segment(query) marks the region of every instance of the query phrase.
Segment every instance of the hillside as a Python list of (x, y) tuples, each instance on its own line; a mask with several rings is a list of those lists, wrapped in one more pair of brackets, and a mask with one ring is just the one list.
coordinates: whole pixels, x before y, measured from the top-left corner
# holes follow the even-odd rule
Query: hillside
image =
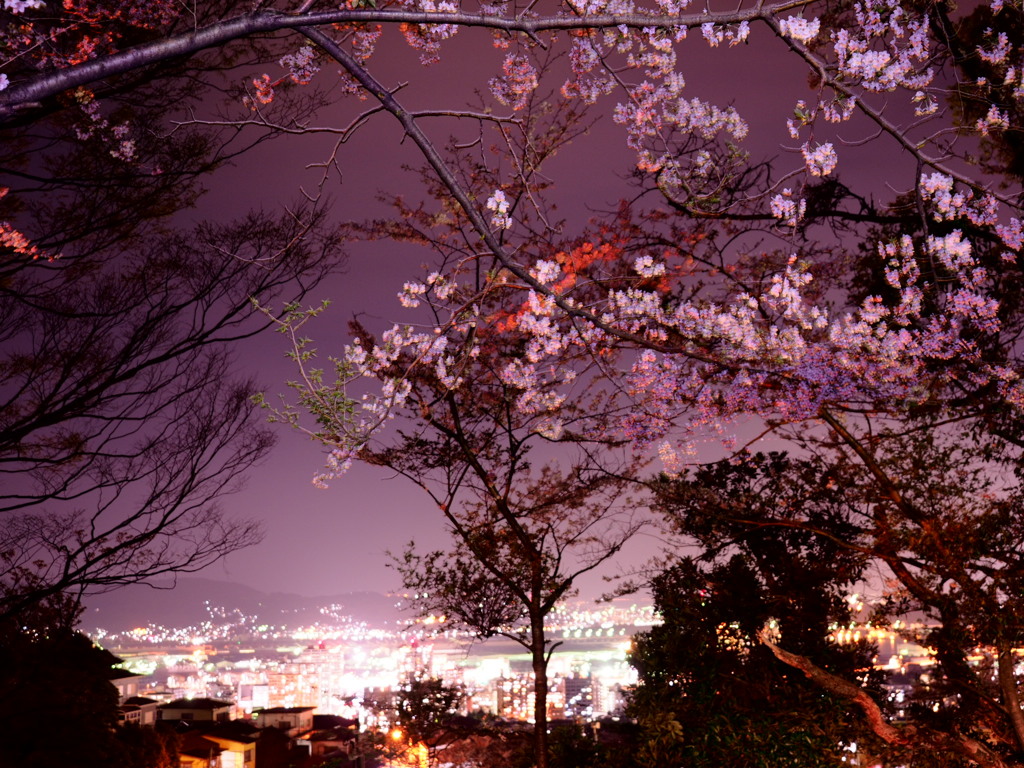
[(313, 597), (286, 593), (267, 593), (239, 584), (195, 577), (182, 577), (174, 583), (156, 586), (135, 585), (87, 598), (80, 627), (89, 634), (100, 628), (108, 632), (118, 632), (151, 624), (172, 627), (198, 626), (206, 621), (221, 622), (239, 614), (255, 618), (260, 624), (298, 626), (319, 623), (365, 623), (374, 627), (394, 626), (400, 615), (394, 606), (395, 600), (379, 593), (361, 592)]

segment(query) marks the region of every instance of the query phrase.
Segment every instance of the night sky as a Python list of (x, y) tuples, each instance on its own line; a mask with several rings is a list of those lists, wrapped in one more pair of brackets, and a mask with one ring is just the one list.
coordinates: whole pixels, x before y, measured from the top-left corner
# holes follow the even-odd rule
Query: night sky
[[(268, 461), (251, 474), (245, 490), (222, 501), (228, 512), (264, 521), (265, 541), (208, 569), (203, 576), (244, 583), (258, 589), (316, 595), (361, 590), (385, 591), (399, 587), (397, 575), (385, 567), (387, 549), (398, 550), (411, 539), (423, 548), (444, 546), (447, 540), (440, 514), (421, 491), (377, 468), (357, 466), (326, 490), (314, 489), (310, 480), (322, 465), (323, 450), (299, 434), (278, 427), (279, 442)], [(803, 66), (783, 53), (783, 44), (755, 25), (749, 46), (712, 49), (695, 33), (681, 49), (680, 62), (690, 96), (710, 98), (723, 107), (733, 103), (752, 128), (744, 146), (755, 158), (789, 154), (785, 164), (800, 169), (802, 160), (784, 125), (797, 99), (811, 96)], [(431, 255), (406, 245), (380, 242), (353, 245), (343, 271), (325, 281), (307, 300), (308, 305), (330, 297), (332, 308), (307, 329), (324, 355), (339, 352), (348, 339), (346, 323), (355, 314), (379, 329), (410, 318), (394, 298), (404, 280), (417, 277)], [(442, 49), (442, 63), (424, 69), (395, 29), (388, 30), (369, 69), (384, 83), (409, 82), (398, 96), (407, 107), (460, 109), (477, 100), (475, 90), (492, 104), (486, 80), (499, 70), (505, 52), (492, 48), (487, 34), (465, 29)], [(300, 185), (310, 186), (320, 173), (302, 167), (322, 160), (334, 140), (323, 136), (280, 139), (257, 148), (233, 166), (215, 174), (195, 216), (217, 219), (240, 215), (253, 206), (268, 209), (297, 200)], [(618, 199), (634, 193), (625, 179), (636, 157), (625, 145), (623, 129), (608, 118), (616, 100), (613, 94), (593, 108), (603, 117), (591, 132), (559, 155), (545, 170), (556, 182), (554, 197), (571, 233), (597, 211), (613, 209)], [(379, 191), (416, 195), (416, 182), (400, 166), (421, 164), (412, 142), (402, 143), (398, 125), (386, 114), (378, 114), (344, 147), (339, 160), (345, 178), (326, 187), (339, 222), (388, 213), (375, 198)], [(239, 373), (256, 376), (270, 398), (285, 390), (284, 382), (293, 377), (281, 335), (267, 333), (237, 348)], [(873, 144), (863, 149), (843, 148), (842, 178), (870, 182), (884, 165), (889, 179), (894, 158)], [(641, 538), (620, 560), (623, 568), (636, 567), (659, 548), (656, 537)], [(372, 103), (350, 99), (317, 121), (341, 126)], [(424, 125), (441, 144), (452, 129), (450, 121), (430, 120)], [(597, 595), (606, 587), (596, 578), (582, 584), (584, 595)], [(556, 74), (542, 81), (541, 88), (557, 92), (563, 78)], [(854, 120), (842, 128), (851, 140), (865, 129)], [(266, 67), (273, 77), (279, 73), (275, 63)], [(779, 247), (780, 242), (765, 242), (765, 248)]]

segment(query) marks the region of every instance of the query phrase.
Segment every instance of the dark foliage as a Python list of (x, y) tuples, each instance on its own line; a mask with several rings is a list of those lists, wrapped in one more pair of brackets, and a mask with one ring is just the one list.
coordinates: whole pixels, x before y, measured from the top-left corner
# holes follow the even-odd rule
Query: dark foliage
[[(118, 725), (118, 697), (116, 688), (111, 684), (112, 666), (118, 659), (95, 645), (83, 635), (60, 625), (63, 617), (40, 609), (36, 613), (34, 626), (13, 625), (9, 620), (0, 622), (0, 709), (0, 766), (15, 768), (65, 768), (70, 765), (85, 768), (108, 768), (115, 765), (130, 768), (170, 768), (178, 762), (173, 738), (149, 729)], [(51, 619), (57, 623), (47, 627), (45, 622)]]
[(828, 622), (842, 617), (821, 610), (834, 601), (830, 584), (814, 580), (813, 571), (790, 559), (773, 562), (769, 575), (760, 573), (752, 562), (739, 555), (710, 568), (686, 559), (656, 578), (654, 594), (665, 623), (636, 638), (631, 658), (641, 680), (631, 696), (629, 712), (640, 721), (643, 735), (638, 759), (645, 766), (811, 766), (842, 765), (851, 755), (845, 748), (856, 742), (863, 751), (863, 730), (845, 701), (826, 695), (797, 671), (779, 661), (757, 638), (766, 625), (781, 635), (780, 643), (811, 655), (837, 674), (856, 676), (869, 654), (864, 647), (839, 647), (828, 641)]

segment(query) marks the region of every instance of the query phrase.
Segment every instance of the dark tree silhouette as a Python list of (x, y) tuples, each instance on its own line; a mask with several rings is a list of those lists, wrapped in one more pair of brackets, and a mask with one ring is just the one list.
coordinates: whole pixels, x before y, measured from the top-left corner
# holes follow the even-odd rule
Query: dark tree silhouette
[[(687, 558), (674, 563), (652, 581), (655, 604), (665, 623), (635, 637), (631, 657), (640, 679), (630, 696), (629, 712), (642, 726), (638, 761), (644, 766), (683, 765), (694, 768), (727, 765), (811, 767), (848, 764), (855, 752), (870, 755), (877, 742), (844, 698), (825, 694), (798, 671), (778, 660), (759, 637), (767, 627), (778, 644), (815, 658), (820, 665), (838, 675), (860, 676), (870, 663), (871, 649), (865, 646), (840, 646), (829, 639), (832, 626), (846, 626), (852, 618), (843, 596), (861, 569), (857, 555), (798, 530), (750, 527), (719, 550), (710, 547), (705, 562)], [(715, 510), (703, 517), (699, 502), (671, 511), (697, 528), (714, 526)], [(709, 477), (693, 478), (695, 496), (705, 487)], [(737, 503), (746, 508), (748, 499), (737, 499)], [(775, 499), (764, 498), (769, 509)]]
[[(74, 615), (74, 601), (85, 592), (201, 569), (223, 555), (259, 540), (259, 525), (223, 515), (218, 502), (240, 486), (247, 469), (265, 457), (274, 440), (249, 401), (258, 385), (234, 372), (231, 347), (270, 325), (252, 301), (292, 301), (340, 263), (339, 242), (326, 224), (324, 211), (306, 203), (274, 213), (257, 212), (231, 223), (187, 223), (209, 173), (266, 138), (267, 134), (240, 140), (235, 130), (212, 127), (172, 127), (171, 115), (222, 89), (231, 69), (266, 51), (261, 43), (246, 52), (222, 50), (214, 57), (145, 68), (126, 80), (109, 81), (78, 100), (84, 109), (44, 109), (4, 127), (0, 139), (0, 198), (33, 245), (26, 249), (7, 230), (0, 242), (0, 618), (55, 601)], [(160, 36), (154, 30), (161, 12), (155, 6), (113, 24), (101, 24), (102, 10), (53, 45), (76, 45), (104, 25), (111, 38), (140, 42)], [(211, 4), (199, 14), (226, 12)]]
[(120, 256), (21, 263), (0, 288), (0, 313), (4, 317), (0, 363), (0, 579), (0, 614), (15, 612), (49, 595), (101, 589), (175, 572), (198, 570), (222, 555), (258, 540), (256, 525), (223, 517), (216, 502), (237, 487), (245, 470), (265, 455), (273, 440), (252, 411), (253, 382), (232, 379), (229, 344), (255, 334), (266, 325), (251, 305), (250, 296), (290, 296), (325, 270), (329, 242), (315, 235), (316, 213), (306, 212), (273, 220), (255, 217), (233, 226), (204, 225), (192, 232), (153, 237)]
[(395, 722), (400, 731), (397, 739), (391, 739), (391, 749), (405, 750), (409, 748), (425, 749), (429, 765), (436, 765), (438, 748), (455, 734), (451, 720), (457, 715), (465, 694), (458, 686), (446, 685), (442, 679), (416, 674), (405, 679), (394, 693), (393, 702)]
[(0, 765), (30, 768), (55, 768), (71, 765), (93, 768), (116, 765), (128, 768), (170, 768), (178, 762), (173, 734), (162, 734), (152, 729), (118, 725), (118, 691), (111, 683), (113, 666), (121, 661), (66, 625), (68, 612), (58, 599), (47, 605), (38, 602), (32, 611), (16, 618), (0, 616), (0, 685), (4, 692), (0, 705), (3, 727), (0, 742)]
[(553, 462), (534, 470), (530, 445), (547, 441), (536, 433), (534, 419), (520, 420), (508, 403), (501, 403), (502, 389), (488, 374), (488, 354), (483, 352), (473, 403), (457, 401), (421, 378), (414, 397), (419, 425), (389, 448), (363, 450), (361, 459), (396, 470), (428, 492), (444, 516), (454, 542), (450, 550), (418, 554), (413, 546), (393, 562), (407, 588), (420, 596), (411, 605), (420, 615), (443, 614), (451, 625), (461, 627), (484, 639), (499, 634), (520, 643), (531, 655), (534, 678), (534, 737), (537, 766), (547, 765), (547, 665), (557, 645), (546, 633), (545, 621), (561, 600), (572, 595), (579, 578), (607, 565), (639, 528), (639, 512), (628, 495), (636, 467), (615, 464), (610, 455), (600, 456), (600, 446), (580, 450), (568, 466)]
[[(962, 428), (922, 421), (915, 432), (874, 432), (864, 456), (855, 456), (845, 442), (819, 443), (805, 458), (760, 454), (711, 465), (658, 484), (658, 500), (674, 530), (700, 543), (700, 558), (681, 562), (656, 581), (658, 601), (667, 623), (640, 640), (635, 658), (645, 683), (637, 690), (636, 707), (649, 715), (673, 698), (673, 687), (686, 693), (675, 701), (689, 741), (711, 738), (728, 754), (755, 746), (743, 740), (777, 726), (798, 739), (759, 742), (802, 755), (800, 765), (841, 758), (836, 746), (856, 741), (881, 758), (909, 765), (1018, 765), (1020, 707), (1010, 649), (1020, 646), (1021, 543), (1019, 451), (1012, 443), (988, 439), (983, 447)], [(935, 668), (915, 694), (902, 722), (891, 721), (886, 696), (866, 674), (869, 659), (829, 641), (830, 627), (848, 625), (853, 619), (842, 597), (855, 584), (875, 595), (868, 619), (876, 626), (887, 626), (935, 651)], [(724, 716), (723, 720), (700, 725), (689, 708)], [(823, 738), (804, 744), (798, 736), (808, 729)], [(771, 751), (758, 751), (772, 765)], [(737, 691), (715, 698), (733, 685)]]

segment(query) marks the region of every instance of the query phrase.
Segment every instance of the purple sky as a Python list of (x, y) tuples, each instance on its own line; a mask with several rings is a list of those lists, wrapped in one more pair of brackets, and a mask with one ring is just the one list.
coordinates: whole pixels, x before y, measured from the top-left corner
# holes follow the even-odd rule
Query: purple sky
[[(230, 512), (264, 521), (265, 542), (210, 568), (204, 575), (245, 583), (259, 589), (321, 594), (360, 590), (383, 591), (399, 587), (396, 575), (385, 567), (385, 552), (413, 539), (424, 548), (443, 546), (447, 540), (440, 515), (422, 492), (376, 468), (358, 466), (327, 490), (314, 489), (309, 480), (322, 464), (322, 449), (296, 433), (279, 429), (279, 443), (268, 462), (253, 472), (244, 491), (223, 501)], [(763, 29), (754, 28), (750, 45), (712, 50), (695, 34), (682, 48), (680, 60), (690, 95), (710, 98), (723, 107), (732, 102), (752, 127), (746, 147), (755, 157), (781, 152), (780, 145), (795, 147), (784, 126), (797, 98), (809, 98), (806, 74)], [(327, 296), (333, 307), (308, 329), (322, 353), (338, 352), (347, 340), (346, 323), (355, 312), (388, 323), (405, 319), (395, 296), (403, 280), (418, 276), (418, 265), (430, 256), (404, 245), (377, 243), (352, 247), (345, 272), (326, 281), (309, 300), (311, 304)], [(492, 48), (486, 34), (464, 30), (443, 52), (441, 63), (425, 70), (392, 28), (370, 67), (383, 83), (410, 82), (398, 97), (410, 107), (463, 108), (474, 99), (474, 90), (486, 91), (486, 80), (498, 71), (505, 52)], [(222, 171), (211, 181), (211, 192), (201, 204), (200, 216), (226, 218), (258, 205), (267, 208), (296, 199), (298, 187), (315, 178), (301, 168), (324, 158), (332, 138), (282, 139), (259, 148), (233, 168)], [(560, 211), (571, 223), (584, 223), (590, 209), (609, 208), (632, 191), (621, 177), (629, 172), (635, 156), (625, 146), (623, 129), (605, 117), (591, 134), (581, 138), (546, 168), (555, 181)], [(339, 221), (385, 212), (374, 199), (378, 190), (408, 192), (410, 177), (399, 170), (402, 163), (420, 164), (411, 141), (402, 145), (396, 122), (384, 114), (376, 116), (344, 149), (339, 159), (345, 179), (328, 187)], [(270, 332), (238, 349), (240, 369), (260, 378), (269, 396), (284, 391), (283, 382), (295, 376), (283, 354), (283, 338)], [(856, 161), (842, 166), (843, 177), (869, 181), (892, 160), (871, 147), (856, 152)], [(333, 115), (323, 115), (318, 122), (345, 125), (353, 114), (373, 104), (351, 100)], [(637, 565), (658, 548), (654, 538), (643, 539), (622, 559), (625, 567)], [(451, 127), (433, 119), (426, 126), (442, 143)], [(616, 102), (613, 95), (595, 108), (607, 116)], [(594, 579), (583, 590), (585, 594), (599, 594), (603, 585)], [(541, 85), (557, 90), (562, 80), (554, 76)], [(856, 123), (843, 127), (855, 139)], [(799, 154), (786, 162), (797, 168)]]

